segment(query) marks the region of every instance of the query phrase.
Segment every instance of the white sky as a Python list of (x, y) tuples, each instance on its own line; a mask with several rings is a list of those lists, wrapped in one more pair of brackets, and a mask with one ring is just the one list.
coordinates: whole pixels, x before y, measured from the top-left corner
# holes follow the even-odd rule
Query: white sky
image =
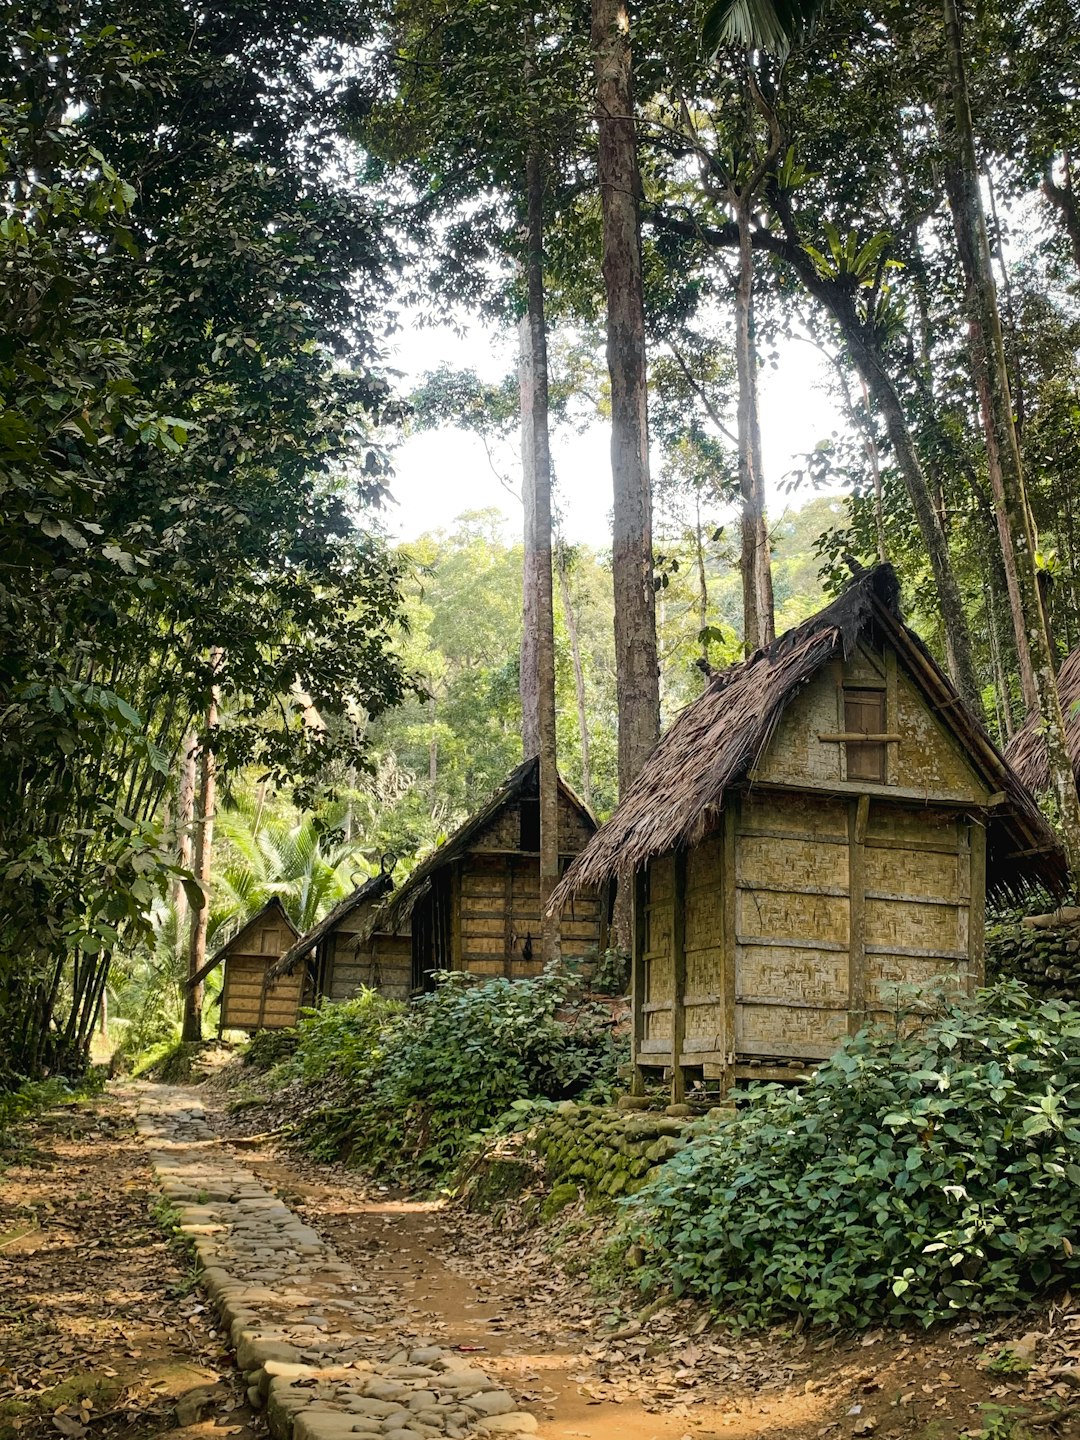
[[(506, 515), (508, 535), (516, 535), (521, 527), (520, 507), (491, 471), (481, 441), (450, 426), (413, 435), (395, 452), (391, 491), (395, 501), (385, 517), (392, 535), (405, 541), (431, 530), (449, 527), (462, 511), (495, 507)], [(778, 369), (765, 368), (760, 383), (764, 461), (770, 509), (776, 515), (789, 505), (800, 506), (821, 493), (805, 489), (791, 495), (779, 489), (784, 477), (799, 464), (798, 458), (842, 426), (842, 419), (827, 391), (828, 362), (809, 344), (792, 341), (780, 343)], [(584, 433), (554, 438), (553, 457), (566, 536), (571, 543), (587, 543), (599, 548), (610, 545), (611, 480), (608, 427), (598, 422)], [(482, 380), (495, 383), (512, 371), (516, 363), (515, 336), (476, 326), (462, 337), (448, 326), (405, 328), (395, 335), (389, 363), (401, 373), (401, 390), (406, 393), (425, 373), (443, 364), (476, 370)]]

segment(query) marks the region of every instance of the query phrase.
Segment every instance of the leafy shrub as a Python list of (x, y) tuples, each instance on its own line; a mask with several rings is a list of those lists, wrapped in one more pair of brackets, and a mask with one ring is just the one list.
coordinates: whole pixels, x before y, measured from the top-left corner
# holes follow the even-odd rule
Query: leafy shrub
[(1059, 1284), (1080, 1279), (1080, 1245), (1073, 1251), (1080, 1224), (1080, 1009), (1054, 1001), (1038, 1002), (1015, 983), (982, 992), (974, 1001), (953, 1002), (917, 1032), (903, 1037), (869, 1029), (850, 1039), (801, 1091), (758, 1089), (738, 1117), (688, 1145), (629, 1203), (629, 1232), (645, 1254), (645, 1283), (699, 1296), (741, 1323), (763, 1325), (791, 1316), (860, 1327), (882, 1321), (929, 1324), (965, 1313), (1014, 1311)]
[(294, 1064), (295, 1071), (306, 1081), (336, 1078), (351, 1084), (360, 1083), (381, 1060), (386, 1045), (406, 1011), (404, 1004), (386, 998), (373, 989), (362, 989), (358, 995), (346, 1001), (304, 1012), (297, 1026), (298, 1040)]
[(0, 1090), (0, 1146), (6, 1145), (10, 1141), (12, 1129), (43, 1111), (70, 1101), (79, 1093), (62, 1078), (54, 1077), (40, 1081), (26, 1081), (11, 1089)]
[(346, 1152), (356, 1161), (435, 1182), (448, 1174), (472, 1137), (521, 1100), (572, 1098), (613, 1077), (620, 1057), (604, 1008), (584, 1005), (564, 1014), (574, 984), (567, 976), (552, 974), (512, 982), (501, 978), (483, 981), (458, 973), (445, 975), (435, 989), (386, 1021), (373, 1006), (371, 1031), (359, 1024), (351, 1060), (343, 1064), (341, 1039), (354, 1033), (330, 1007), (304, 1022), (296, 1062), (307, 1079), (329, 1070), (352, 1081), (347, 1099), (326, 1107), (304, 1126), (310, 1141), (323, 1156)]

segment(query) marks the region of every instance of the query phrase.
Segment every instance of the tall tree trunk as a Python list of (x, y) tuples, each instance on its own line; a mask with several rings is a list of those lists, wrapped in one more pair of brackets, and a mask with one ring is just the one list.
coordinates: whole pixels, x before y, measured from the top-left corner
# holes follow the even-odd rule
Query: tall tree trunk
[(1026, 705), (1039, 717), (1067, 856), (1074, 883), (1080, 881), (1080, 801), (1069, 757), (1048, 628), (1039, 590), (1032, 519), (1028, 504), (1007, 376), (1005, 349), (981, 195), (958, 11), (955, 0), (942, 0), (949, 76), (948, 117), (953, 131), (946, 149), (946, 178), (959, 254), (965, 277), (970, 355), (986, 442), (988, 465), (1014, 615), (1014, 624)]
[(618, 770), (620, 793), (626, 792), (659, 736), (659, 683), (653, 570), (646, 378), (646, 351), (639, 207), (641, 189), (633, 112), (629, 15), (626, 0), (591, 0), (591, 34), (597, 86), (598, 164), (603, 226), (603, 267), (607, 304), (607, 359), (611, 386), (614, 511), (613, 538), (614, 619), (618, 710)]
[[(538, 143), (532, 142), (526, 160), (527, 213), (527, 313), (520, 334), (521, 343), (519, 377), (523, 430), (524, 493), (533, 502), (526, 509), (525, 586), (535, 618), (535, 672), (533, 677), (539, 746), (541, 955), (545, 966), (560, 958), (559, 915), (549, 913), (548, 900), (559, 879), (558, 804), (552, 556), (551, 471), (549, 440), (548, 364), (543, 265), (543, 220), (544, 186), (542, 158)], [(527, 73), (532, 71), (531, 58), (526, 65)]]
[[(176, 822), (178, 862), (182, 870), (191, 871), (193, 862), (193, 830), (196, 786), (197, 738), (190, 730), (184, 737), (181, 747), (181, 770), (179, 779)], [(177, 936), (183, 935), (186, 926), (190, 909), (184, 884), (177, 880), (172, 891), (177, 921)]]
[(438, 741), (436, 729), (437, 711), (437, 701), (433, 690), (428, 697), (428, 706), (430, 733), (428, 745), (428, 782), (431, 799), (435, 801), (438, 779)]
[[(213, 827), (216, 798), (216, 763), (214, 749), (214, 732), (217, 722), (217, 696), (212, 694), (206, 717), (206, 728), (199, 759), (199, 787), (195, 844), (194, 873), (201, 891), (201, 899), (191, 918), (188, 958), (188, 978), (196, 975), (205, 962), (207, 933), (210, 909), (210, 897)], [(202, 1014), (204, 987), (201, 982), (185, 989), (182, 1039), (186, 1042), (200, 1041), (202, 1037)]]
[(750, 196), (740, 196), (735, 207), (739, 238), (738, 265), (735, 289), (736, 341), (736, 366), (738, 386), (738, 472), (742, 501), (741, 534), (741, 560), (745, 649), (748, 653), (768, 645), (776, 635), (761, 453), (757, 382), (757, 359), (753, 318), (753, 258), (749, 220)]
[(700, 494), (695, 494), (695, 525), (694, 529), (695, 555), (698, 589), (698, 614), (701, 657), (706, 675), (709, 667), (709, 644), (705, 632), (708, 626), (708, 595), (707, 576), (701, 518)]
[(536, 504), (534, 471), (535, 467), (533, 432), (533, 402), (531, 372), (531, 316), (525, 312), (519, 323), (519, 400), (521, 421), (522, 493), (524, 516), (524, 549), (522, 611), (522, 631), (519, 662), (519, 686), (522, 716), (522, 751), (524, 759), (538, 755), (541, 747), (538, 649), (539, 619), (537, 611), (535, 514)]
[(572, 602), (565, 546), (559, 542), (556, 546), (556, 567), (559, 579), (561, 600), (570, 646), (575, 685), (576, 704), (581, 754), (582, 782), (582, 796), (590, 810), (593, 805), (592, 792), (589, 730), (586, 706), (586, 694), (578, 623)]

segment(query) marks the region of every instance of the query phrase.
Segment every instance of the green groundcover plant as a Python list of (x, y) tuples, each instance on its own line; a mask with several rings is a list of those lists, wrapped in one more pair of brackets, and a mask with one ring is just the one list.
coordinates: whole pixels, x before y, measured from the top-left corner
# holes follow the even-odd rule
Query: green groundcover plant
[(442, 977), (434, 990), (403, 1007), (371, 995), (317, 1012), (301, 1022), (299, 1046), (290, 1066), (310, 1083), (330, 1084), (333, 1099), (304, 1119), (304, 1141), (323, 1157), (342, 1155), (384, 1174), (435, 1183), (447, 1176), (473, 1137), (521, 1099), (570, 1099), (612, 1081), (623, 1049), (613, 1037), (609, 1013), (601, 1006), (573, 1003), (575, 982), (559, 972), (513, 981), (500, 978), (479, 982), (467, 975), (454, 973)]
[(1080, 1008), (1053, 1001), (1038, 1002), (1015, 982), (982, 991), (971, 1000), (953, 1001), (910, 1033), (868, 1028), (846, 1042), (802, 1090), (757, 1089), (737, 1117), (685, 1147), (628, 1205), (627, 1228), (644, 1253), (643, 1284), (703, 1298), (736, 1324), (763, 1325), (800, 1315), (811, 1321), (859, 1327), (881, 1322), (930, 1324), (962, 1315), (1008, 1313), (1080, 1276), (1080, 1146)]

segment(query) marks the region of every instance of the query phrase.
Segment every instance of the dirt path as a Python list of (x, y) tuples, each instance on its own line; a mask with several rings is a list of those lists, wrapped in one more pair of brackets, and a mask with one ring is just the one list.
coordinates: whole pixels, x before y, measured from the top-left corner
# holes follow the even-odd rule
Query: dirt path
[(130, 1104), (119, 1094), (58, 1108), (20, 1130), (16, 1147), (0, 1154), (0, 1440), (37, 1440), (41, 1436), (133, 1440), (168, 1435), (176, 1440), (253, 1439), (260, 1425), (243, 1402), (243, 1388), (183, 1253), (172, 1248), (152, 1211), (157, 1194), (132, 1125)]
[[(867, 1435), (899, 1440), (951, 1440), (985, 1430), (989, 1440), (1019, 1440), (1016, 1417), (1047, 1414), (1053, 1404), (1073, 1407), (1070, 1415), (1035, 1426), (1031, 1437), (1080, 1436), (1080, 1311), (1070, 1303), (1011, 1327), (1013, 1337), (1032, 1331), (1027, 1373), (988, 1371), (977, 1363), (995, 1348), (969, 1326), (930, 1339), (877, 1334), (853, 1342), (789, 1334), (736, 1338), (706, 1327), (692, 1307), (677, 1307), (611, 1335), (608, 1310), (539, 1248), (535, 1235), (509, 1233), (439, 1205), (413, 1202), (361, 1186), (354, 1175), (233, 1138), (238, 1157), (357, 1268), (370, 1288), (374, 1328), (462, 1350), (535, 1411), (545, 1440), (841, 1440)], [(149, 1170), (130, 1123), (131, 1094), (120, 1093), (54, 1112), (25, 1131), (20, 1154), (0, 1156), (0, 1440), (36, 1440), (63, 1435), (79, 1440), (205, 1440), (224, 1435), (263, 1440), (266, 1422), (243, 1404), (244, 1391), (183, 1255), (170, 1247), (151, 1211), (154, 1197)]]
[[(1080, 1389), (1080, 1313), (1068, 1303), (1036, 1321), (1011, 1325), (1014, 1337), (1033, 1331), (1029, 1372), (996, 1373), (985, 1368), (986, 1336), (965, 1325), (931, 1338), (876, 1333), (854, 1340), (777, 1333), (763, 1340), (708, 1332), (690, 1306), (659, 1314), (646, 1327), (626, 1325), (622, 1339), (603, 1338), (605, 1314), (584, 1287), (557, 1273), (528, 1237), (502, 1234), (439, 1203), (416, 1202), (364, 1189), (354, 1174), (241, 1141), (245, 1164), (370, 1277), (406, 1332), (425, 1341), (481, 1352), (485, 1368), (530, 1404), (551, 1440), (786, 1440), (840, 1440), (862, 1436), (950, 1440), (987, 1429), (993, 1440), (1008, 1440), (1016, 1418), (1075, 1403)], [(1038, 1427), (1039, 1435), (1080, 1435), (1080, 1414)]]

